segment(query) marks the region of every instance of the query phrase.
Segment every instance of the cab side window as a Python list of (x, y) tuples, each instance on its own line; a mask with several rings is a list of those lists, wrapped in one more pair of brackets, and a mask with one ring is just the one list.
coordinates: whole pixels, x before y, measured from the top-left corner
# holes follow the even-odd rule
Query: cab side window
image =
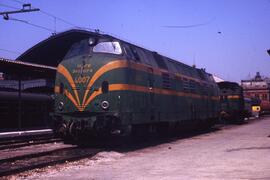
[(124, 43), (122, 44), (126, 57), (128, 58), (126, 59), (135, 60), (136, 59), (134, 55), (133, 54), (132, 50), (128, 44)]
[(88, 43), (88, 39), (86, 39), (81, 41), (80, 41), (73, 44), (66, 55), (65, 54), (64, 60), (69, 59), (73, 57), (82, 55), (89, 54), (90, 50)]
[(137, 51), (136, 47), (130, 47), (133, 54), (134, 58), (135, 61), (140, 62), (141, 60), (141, 59)]
[(141, 48), (137, 48), (137, 52), (140, 58), (141, 58), (141, 62), (144, 64), (149, 65), (153, 67), (157, 67), (157, 65), (153, 57), (152, 52), (149, 51)]
[(153, 52), (153, 55), (156, 62), (159, 68), (168, 70), (168, 68), (162, 56), (155, 52)]

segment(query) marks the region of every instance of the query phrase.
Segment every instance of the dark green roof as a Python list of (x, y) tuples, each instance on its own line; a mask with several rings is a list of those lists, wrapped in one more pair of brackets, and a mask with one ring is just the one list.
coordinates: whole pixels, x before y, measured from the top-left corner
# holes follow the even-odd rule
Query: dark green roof
[[(15, 60), (33, 63), (38, 64), (52, 66), (56, 67), (66, 54), (69, 49), (74, 42), (77, 42), (88, 37), (92, 35), (99, 36), (100, 34), (84, 30), (73, 29), (54, 35), (53, 35), (35, 45), (26, 51)], [(109, 36), (107, 35), (101, 35), (104, 36)]]

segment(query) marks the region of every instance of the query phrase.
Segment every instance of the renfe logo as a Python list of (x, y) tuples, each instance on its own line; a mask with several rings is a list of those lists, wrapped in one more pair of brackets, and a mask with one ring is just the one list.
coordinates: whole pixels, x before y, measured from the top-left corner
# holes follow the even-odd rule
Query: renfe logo
[(88, 73), (93, 71), (92, 66), (91, 64), (77, 64), (76, 68), (73, 69), (72, 73), (74, 74), (78, 74), (82, 75), (84, 73)]

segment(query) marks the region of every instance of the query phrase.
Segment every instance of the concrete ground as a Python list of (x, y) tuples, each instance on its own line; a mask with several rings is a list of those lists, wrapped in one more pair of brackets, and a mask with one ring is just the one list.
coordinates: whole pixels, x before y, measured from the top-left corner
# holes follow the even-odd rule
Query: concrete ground
[(93, 158), (82, 161), (76, 164), (70, 164), (65, 167), (57, 170), (53, 168), (41, 173), (34, 173), (23, 178), (30, 179), (108, 179), (178, 179), (270, 179), (270, 136), (270, 117), (266, 117), (259, 120), (255, 120), (250, 123), (220, 130), (187, 138), (177, 140), (157, 145), (140, 148), (125, 152), (121, 151), (113, 151), (101, 152)]

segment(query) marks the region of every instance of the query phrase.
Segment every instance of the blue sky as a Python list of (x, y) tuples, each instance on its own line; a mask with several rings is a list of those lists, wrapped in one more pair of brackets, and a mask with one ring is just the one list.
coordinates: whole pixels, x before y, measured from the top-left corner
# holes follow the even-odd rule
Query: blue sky
[[(227, 80), (239, 82), (242, 79), (247, 79), (249, 75), (254, 76), (257, 71), (260, 71), (262, 75), (270, 76), (270, 57), (265, 51), (270, 48), (270, 0), (176, 0), (135, 0), (131, 1), (117, 0), (86, 0), (74, 1), (60, 0), (56, 1), (40, 0), (18, 0), (27, 3), (32, 3), (32, 6), (37, 7), (44, 11), (70, 22), (70, 25), (59, 20), (56, 21), (56, 31), (61, 32), (73, 28), (77, 26), (100, 30), (128, 41), (160, 53), (185, 63), (189, 65), (196, 64), (197, 67), (204, 68), (209, 72), (217, 75)], [(0, 57), (15, 59), (18, 55), (34, 45), (50, 36), (51, 32), (22, 23), (11, 20), (7, 21), (0, 19)], [(10, 17), (26, 21), (54, 30), (54, 18), (48, 16), (40, 12), (11, 15)], [(14, 10), (4, 6), (8, 5), (14, 7), (21, 8), (21, 4), (16, 0), (0, 0), (0, 11)], [(199, 26), (184, 28), (182, 26), (196, 25), (197, 24), (204, 24)], [(18, 52), (17, 54), (1, 50), (2, 49)], [(179, 26), (179, 28), (169, 28), (165, 26)]]

